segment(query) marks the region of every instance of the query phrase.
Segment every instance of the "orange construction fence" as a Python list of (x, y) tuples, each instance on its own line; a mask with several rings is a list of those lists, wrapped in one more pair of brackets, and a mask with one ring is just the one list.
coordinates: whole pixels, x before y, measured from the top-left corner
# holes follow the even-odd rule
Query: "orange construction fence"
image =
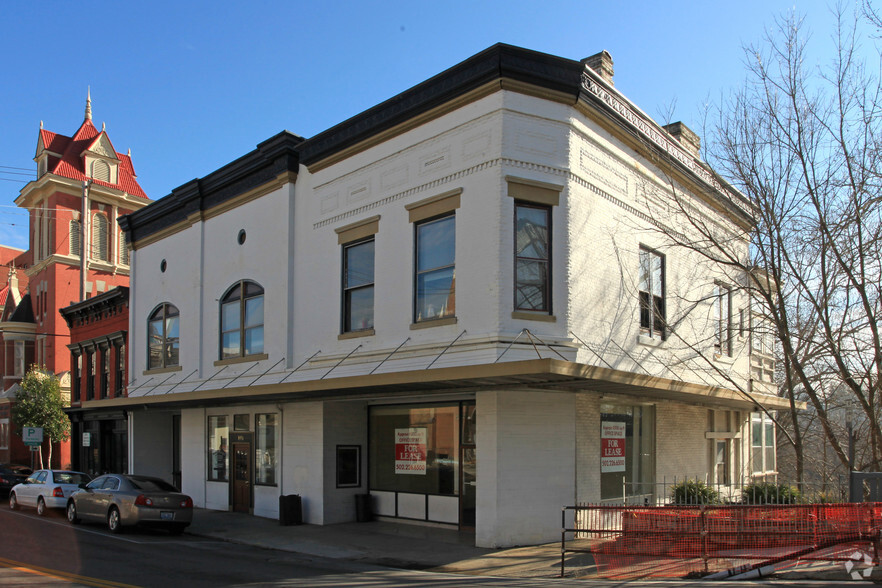
[(804, 561), (846, 561), (855, 549), (865, 549), (878, 564), (880, 531), (882, 527), (882, 503), (857, 503), (853, 504), (779, 505), (621, 506), (592, 505), (563, 508), (561, 575), (565, 574), (567, 553), (591, 553), (598, 576), (609, 578), (662, 577), (680, 577), (713, 574), (731, 576), (797, 559)]

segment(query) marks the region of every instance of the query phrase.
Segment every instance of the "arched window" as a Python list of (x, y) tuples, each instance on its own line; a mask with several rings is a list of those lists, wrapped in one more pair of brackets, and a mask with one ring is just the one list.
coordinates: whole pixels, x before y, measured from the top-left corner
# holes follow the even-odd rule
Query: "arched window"
[(220, 355), (221, 359), (240, 357), (264, 353), (264, 291), (262, 287), (252, 281), (241, 281), (234, 285), (226, 292), (221, 301), (220, 334)]
[(148, 322), (148, 369), (166, 368), (179, 365), (179, 311), (174, 305), (163, 303), (153, 311)]
[(98, 260), (105, 261), (109, 261), (108, 232), (108, 221), (107, 216), (102, 213), (95, 213), (93, 216), (92, 229), (92, 258)]
[(80, 256), (82, 251), (81, 234), (81, 230), (80, 223), (75, 220), (71, 220), (69, 224), (69, 254), (73, 256)]
[(110, 182), (110, 167), (108, 163), (104, 161), (100, 160), (95, 160), (92, 165), (92, 178), (106, 182)]

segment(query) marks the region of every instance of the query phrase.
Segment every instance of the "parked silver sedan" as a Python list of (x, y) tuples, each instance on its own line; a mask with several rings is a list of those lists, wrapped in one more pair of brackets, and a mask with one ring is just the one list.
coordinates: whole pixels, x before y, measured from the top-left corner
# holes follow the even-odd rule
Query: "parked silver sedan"
[(75, 471), (43, 469), (35, 471), (25, 480), (12, 488), (9, 495), (9, 508), (14, 510), (21, 506), (35, 507), (39, 516), (46, 514), (48, 508), (64, 509), (70, 495), (78, 489), (79, 485), (89, 482), (92, 478), (87, 474)]
[(83, 521), (104, 522), (112, 533), (119, 533), (126, 527), (141, 525), (167, 528), (172, 534), (180, 534), (192, 522), (193, 504), (191, 497), (181, 493), (172, 485), (159, 478), (135, 475), (107, 474), (96, 478), (72, 494), (67, 502), (67, 518), (73, 525)]

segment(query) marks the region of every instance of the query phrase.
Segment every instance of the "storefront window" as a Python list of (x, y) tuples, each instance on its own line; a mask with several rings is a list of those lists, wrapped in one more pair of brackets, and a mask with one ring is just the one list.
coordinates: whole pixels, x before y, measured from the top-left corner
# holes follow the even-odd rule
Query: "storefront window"
[(655, 451), (655, 407), (647, 406), (601, 404), (601, 499), (606, 500), (614, 499), (641, 502), (644, 497), (651, 498), (655, 491), (654, 483), (655, 479), (654, 459)]
[(255, 418), (256, 432), (255, 451), (256, 477), (255, 482), (259, 484), (276, 485), (276, 456), (277, 414), (258, 414)]
[(208, 416), (208, 479), (216, 481), (228, 481), (228, 452), (229, 428), (226, 416)]
[(460, 405), (448, 406), (409, 406), (372, 407), (370, 414), (370, 482), (372, 490), (407, 492), (441, 495), (457, 495), (459, 491), (459, 464), (460, 428)]

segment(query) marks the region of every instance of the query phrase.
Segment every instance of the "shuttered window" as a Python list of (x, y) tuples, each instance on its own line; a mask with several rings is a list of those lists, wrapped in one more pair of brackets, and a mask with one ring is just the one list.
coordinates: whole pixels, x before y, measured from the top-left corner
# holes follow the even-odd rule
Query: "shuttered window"
[(97, 213), (93, 215), (92, 232), (92, 258), (98, 260), (109, 261), (108, 232), (108, 218), (103, 214)]
[(69, 224), (69, 254), (73, 256), (80, 256), (82, 251), (81, 236), (81, 230), (80, 223), (72, 219)]

